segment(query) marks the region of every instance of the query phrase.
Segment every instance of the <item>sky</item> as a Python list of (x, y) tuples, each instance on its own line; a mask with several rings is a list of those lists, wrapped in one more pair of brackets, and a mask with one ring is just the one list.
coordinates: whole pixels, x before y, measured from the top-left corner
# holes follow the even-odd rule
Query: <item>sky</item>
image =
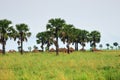
[[(24, 23), (28, 25), (32, 34), (33, 35), (29, 38), (28, 42), (24, 42), (24, 49), (27, 50), (29, 46), (32, 46), (37, 45), (38, 47), (41, 46), (36, 44), (36, 39), (35, 37), (38, 32), (41, 32), (46, 30), (46, 24), (47, 24), (49, 19), (54, 18), (61, 18), (65, 20), (67, 24), (73, 24), (76, 28), (83, 29), (90, 31), (96, 30), (100, 32), (101, 34), (101, 42), (97, 45), (102, 44), (103, 44), (104, 48), (106, 48), (105, 44), (109, 42), (112, 46), (113, 44), (113, 42), (118, 42), (120, 45), (120, 38), (119, 34), (120, 30), (120, 0), (0, 0), (0, 20), (3, 19), (7, 19), (12, 21), (12, 25), (15, 27), (16, 24)], [(12, 40), (8, 40), (6, 45), (6, 49), (9, 50), (9, 49), (13, 49), (17, 50), (17, 42), (15, 42)], [(60, 43), (60, 47), (66, 47), (61, 43)], [(0, 50), (2, 48), (1, 44), (0, 46)]]

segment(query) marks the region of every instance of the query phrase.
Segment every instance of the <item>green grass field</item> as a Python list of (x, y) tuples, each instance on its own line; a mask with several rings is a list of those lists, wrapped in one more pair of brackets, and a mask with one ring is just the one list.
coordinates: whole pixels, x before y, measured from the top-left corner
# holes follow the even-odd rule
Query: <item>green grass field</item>
[(71, 54), (60, 53), (59, 57), (54, 54), (56, 53), (49, 54), (51, 53), (32, 53), (21, 55), (19, 53), (9, 54), (4, 55), (0, 54), (0, 80), (120, 80), (120, 51), (104, 51), (100, 52), (74, 52)]

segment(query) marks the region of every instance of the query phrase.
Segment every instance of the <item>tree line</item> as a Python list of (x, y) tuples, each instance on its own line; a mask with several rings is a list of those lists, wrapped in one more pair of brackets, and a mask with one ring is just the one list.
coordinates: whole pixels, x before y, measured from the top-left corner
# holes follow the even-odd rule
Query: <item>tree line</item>
[(51, 19), (49, 20), (47, 25), (46, 26), (46, 31), (40, 32), (36, 35), (37, 41), (38, 44), (42, 43), (41, 45), (42, 51), (43, 49), (43, 45), (46, 44), (47, 44), (48, 50), (49, 52), (49, 47), (53, 44), (55, 45), (56, 49), (56, 55), (58, 55), (59, 44), (58, 39), (59, 38), (62, 42), (68, 44), (66, 45), (67, 49), (67, 53), (69, 53), (69, 48), (70, 44), (74, 44), (75, 46), (75, 50), (78, 51), (78, 44), (81, 44), (82, 48), (83, 51), (84, 49), (84, 48), (86, 45), (86, 43), (90, 42), (90, 46), (94, 49), (96, 49), (96, 43), (99, 43), (100, 41), (101, 36), (100, 32), (95, 30), (91, 32), (90, 32), (86, 30), (79, 29), (74, 27), (75, 26), (71, 24), (67, 24), (65, 20), (60, 18), (54, 18), (56, 19)]
[(107, 49), (107, 50), (111, 49), (112, 51), (114, 47), (113, 46), (117, 47), (115, 48), (117, 49), (115, 50), (120, 49), (120, 47), (118, 43), (116, 42), (115, 41), (112, 45), (108, 43), (106, 43)]
[[(99, 43), (100, 41), (101, 35), (99, 31), (95, 30), (94, 30), (90, 32), (89, 31), (76, 28), (75, 27), (75, 26), (71, 24), (67, 24), (65, 20), (60, 18), (53, 18), (49, 20), (48, 21), (48, 22), (46, 26), (46, 31), (40, 32), (39, 31), (36, 35), (36, 40), (37, 44), (41, 44), (42, 52), (44, 48), (45, 43), (47, 45), (47, 49), (49, 52), (49, 47), (54, 44), (56, 48), (56, 55), (60, 55), (59, 54), (58, 48), (59, 50), (59, 44), (58, 39), (59, 39), (65, 44), (66, 42), (67, 46), (66, 44), (67, 49), (67, 53), (69, 53), (70, 44), (76, 45), (75, 46), (75, 50), (78, 51), (78, 45), (79, 43), (82, 47), (81, 51), (82, 50), (84, 50), (84, 48), (86, 45), (86, 43), (90, 43), (90, 45), (93, 51), (94, 50), (96, 49), (96, 43)], [(29, 36), (31, 36), (31, 31), (30, 33), (28, 25), (24, 24), (25, 23), (17, 24), (15, 25), (15, 29), (12, 25), (11, 27), (12, 22), (10, 20), (4, 19), (2, 20), (0, 20), (0, 42), (2, 45), (2, 53), (5, 54), (5, 46), (8, 39), (12, 39), (16, 41), (16, 39), (19, 47), (19, 51), (20, 51), (22, 55), (23, 53), (23, 41), (27, 41)]]
[(15, 42), (17, 40), (18, 45), (20, 49), (21, 54), (23, 54), (23, 41), (27, 41), (27, 38), (31, 36), (31, 32), (29, 32), (29, 30), (28, 25), (24, 24), (25, 23), (18, 24), (17, 23), (15, 27), (16, 27), (15, 29), (12, 25), (11, 27), (12, 21), (5, 19), (2, 20), (0, 20), (0, 42), (2, 46), (2, 53), (5, 54), (5, 46), (8, 39), (13, 39)]

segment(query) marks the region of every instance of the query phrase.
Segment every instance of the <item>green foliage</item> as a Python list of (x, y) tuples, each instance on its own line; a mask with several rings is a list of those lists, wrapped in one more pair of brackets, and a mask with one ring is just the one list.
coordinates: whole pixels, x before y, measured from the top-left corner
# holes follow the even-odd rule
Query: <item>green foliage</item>
[(117, 49), (118, 44), (119, 43), (115, 42), (113, 44), (116, 48)]
[(9, 25), (12, 23), (12, 22), (6, 19), (2, 19), (4, 20), (0, 20), (0, 44), (2, 44), (2, 53), (5, 54), (5, 46), (8, 39), (9, 37), (10, 39), (13, 38), (14, 32), (15, 31), (12, 26)]
[(24, 23), (20, 24), (16, 24), (16, 31), (17, 29), (15, 36), (15, 40), (18, 39), (18, 46), (20, 42), (20, 46), (19, 46), (21, 54), (23, 54), (23, 41), (27, 41), (29, 39), (27, 38), (31, 36), (31, 32), (29, 32), (29, 30), (28, 25), (24, 24)]
[[(79, 41), (82, 46), (83, 51), (84, 49), (86, 41), (87, 42), (89, 42), (89, 35), (90, 33), (86, 30), (81, 30), (80, 35), (79, 33), (79, 37), (80, 41)], [(92, 43), (92, 38), (91, 41)], [(92, 33), (91, 32), (91, 34), (92, 34)], [(91, 35), (91, 37), (92, 37), (92, 36)]]
[(113, 43), (114, 46), (118, 46), (118, 43), (116, 42)]
[(99, 43), (100, 41), (101, 35), (99, 31), (92, 31), (89, 35), (90, 46), (96, 48), (96, 43)]
[(73, 42), (74, 38), (74, 34), (72, 33), (74, 33), (73, 29), (74, 31), (74, 26), (70, 24), (65, 24), (62, 29), (60, 33), (60, 36), (58, 37), (60, 37), (62, 42), (65, 43), (66, 41), (67, 45), (66, 45), (68, 49), (67, 53), (68, 52), (69, 54), (69, 45)]
[(65, 20), (60, 18), (57, 18), (53, 19), (53, 18), (49, 20), (47, 26), (46, 24), (46, 29), (51, 32), (52, 32), (53, 38), (56, 38), (56, 41), (53, 41), (55, 46), (56, 46), (56, 55), (60, 54), (58, 52), (59, 45), (58, 42), (59, 33), (64, 25), (65, 25)]
[(55, 53), (50, 54), (45, 52), (42, 53), (44, 54), (38, 53), (39, 54), (33, 53), (31, 53), (25, 54), (21, 56), (21, 55), (17, 53), (13, 54), (0, 55), (0, 80), (119, 80), (120, 78), (120, 59), (119, 55), (120, 51), (104, 51), (100, 52), (93, 52), (95, 53), (89, 52), (75, 52), (69, 55), (64, 53), (60, 53), (60, 55), (56, 57), (55, 54)]
[(110, 44), (108, 43), (106, 43), (107, 48), (109, 51), (109, 48)]
[(37, 38), (36, 42), (38, 43), (36, 44), (41, 44), (41, 45), (42, 51), (44, 47), (43, 47), (46, 43), (49, 51), (49, 47), (53, 44), (52, 38), (52, 34), (51, 31), (43, 31), (45, 32), (41, 32), (37, 33), (36, 38)]
[(28, 25), (27, 25), (23, 23), (21, 24), (16, 24), (16, 28), (17, 32), (15, 36), (16, 36), (16, 39), (17, 37), (20, 41), (22, 38), (22, 41), (27, 41), (27, 38), (31, 36), (31, 32), (29, 32), (29, 30)]

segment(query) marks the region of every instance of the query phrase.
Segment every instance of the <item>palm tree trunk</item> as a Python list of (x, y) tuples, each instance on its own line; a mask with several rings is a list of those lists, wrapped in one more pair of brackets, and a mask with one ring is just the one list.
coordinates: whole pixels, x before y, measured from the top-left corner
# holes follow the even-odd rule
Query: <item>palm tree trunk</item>
[(22, 33), (20, 33), (21, 39), (21, 54), (23, 54), (23, 42), (22, 37)]
[(67, 36), (67, 49), (68, 47), (67, 52), (69, 55), (69, 38)]
[(94, 48), (96, 51), (96, 43), (94, 41)]
[(58, 37), (56, 37), (56, 42), (57, 40), (56, 47), (56, 55), (59, 55), (58, 50), (59, 46), (58, 48)]
[(67, 48), (67, 53), (70, 54), (69, 47), (69, 42), (67, 45), (68, 50)]
[(82, 49), (80, 50), (84, 51), (85, 49), (84, 50), (85, 44), (83, 41), (81, 44), (82, 45)]
[(58, 45), (58, 31), (56, 27), (56, 55), (59, 55), (58, 50), (59, 46)]
[(23, 42), (21, 38), (21, 54), (23, 54)]
[(50, 44), (48, 42), (47, 49), (48, 47), (48, 51), (49, 53)]
[(5, 54), (5, 44), (4, 37), (2, 37), (2, 53)]
[(75, 51), (78, 51), (78, 42), (75, 42)]
[(41, 49), (42, 47), (42, 53), (43, 51), (43, 47), (44, 43), (42, 39), (42, 44)]
[(5, 42), (3, 41), (2, 48), (2, 52), (4, 56), (5, 54)]
[(44, 47), (43, 49), (43, 43), (42, 46), (42, 53), (44, 50), (43, 51)]
[(48, 53), (49, 51), (49, 47), (51, 46), (48, 46)]

